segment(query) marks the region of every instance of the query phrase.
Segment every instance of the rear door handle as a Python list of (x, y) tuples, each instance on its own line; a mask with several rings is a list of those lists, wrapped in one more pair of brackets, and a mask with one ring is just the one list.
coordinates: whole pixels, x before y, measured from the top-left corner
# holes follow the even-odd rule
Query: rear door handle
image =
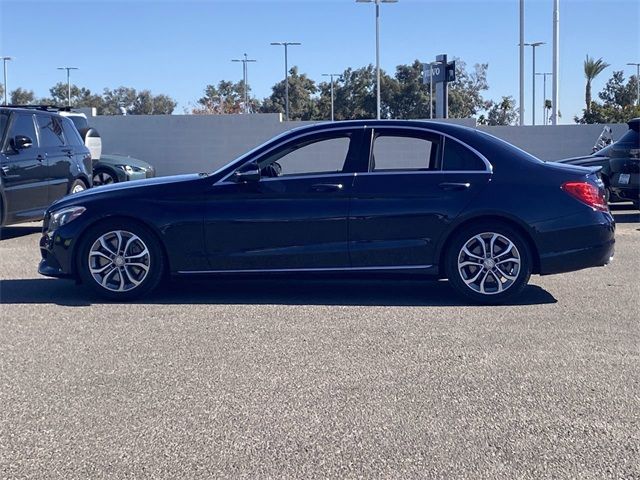
[(325, 192), (340, 191), (345, 187), (341, 184), (315, 184), (311, 187), (313, 191), (320, 192)]
[(470, 183), (464, 183), (448, 182), (444, 182), (439, 184), (439, 188), (443, 190), (464, 190), (468, 189), (471, 185)]
[(74, 154), (72, 150), (63, 150), (66, 156), (70, 157), (68, 158), (73, 158)]

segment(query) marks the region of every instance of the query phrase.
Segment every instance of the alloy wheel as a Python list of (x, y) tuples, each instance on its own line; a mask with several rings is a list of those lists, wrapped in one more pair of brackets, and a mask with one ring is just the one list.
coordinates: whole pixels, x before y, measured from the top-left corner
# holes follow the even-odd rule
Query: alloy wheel
[(486, 232), (475, 235), (464, 244), (458, 255), (457, 266), (460, 276), (465, 284), (473, 291), (485, 295), (490, 295), (502, 293), (511, 287), (516, 281), (520, 272), (521, 264), (521, 256), (515, 244), (504, 235), (493, 232)]
[(74, 185), (71, 191), (72, 194), (78, 193), (85, 190), (85, 188), (83, 184), (80, 183), (82, 182), (79, 182), (75, 185)]
[(93, 185), (96, 186), (108, 185), (109, 184), (115, 183), (115, 179), (114, 178), (110, 173), (101, 171), (101, 172), (96, 173), (93, 177)]
[(130, 232), (122, 230), (114, 230), (103, 234), (95, 240), (89, 251), (88, 258), (89, 270), (94, 280), (102, 287), (113, 292), (127, 292), (139, 286), (147, 277), (151, 263), (151, 256), (148, 248), (140, 237)]

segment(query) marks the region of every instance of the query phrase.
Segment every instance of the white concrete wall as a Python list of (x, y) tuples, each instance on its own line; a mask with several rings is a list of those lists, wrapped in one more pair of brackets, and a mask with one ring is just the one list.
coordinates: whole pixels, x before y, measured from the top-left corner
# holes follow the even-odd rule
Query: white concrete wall
[[(98, 129), (102, 137), (104, 153), (115, 153), (126, 154), (152, 163), (156, 168), (158, 175), (168, 175), (192, 172), (210, 172), (227, 163), (241, 154), (278, 134), (290, 129), (315, 122), (282, 122), (279, 114), (264, 114), (260, 115), (213, 115), (207, 116), (185, 115), (131, 116), (96, 116), (89, 119), (91, 125)], [(603, 125), (564, 125), (555, 127), (478, 127), (483, 130), (504, 139), (545, 160), (551, 160), (588, 154), (602, 130)], [(619, 138), (627, 129), (626, 124), (612, 125), (614, 138)], [(455, 122), (473, 126), (473, 119)]]

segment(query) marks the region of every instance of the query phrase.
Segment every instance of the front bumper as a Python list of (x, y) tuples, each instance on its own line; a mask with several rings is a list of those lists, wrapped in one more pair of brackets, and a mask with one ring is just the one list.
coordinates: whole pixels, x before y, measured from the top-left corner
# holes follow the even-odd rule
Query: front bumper
[(76, 273), (74, 258), (75, 248), (78, 241), (87, 224), (85, 219), (81, 217), (62, 226), (53, 232), (47, 232), (48, 218), (46, 216), (43, 225), (43, 232), (39, 242), (41, 257), (38, 268), (39, 273), (45, 276), (61, 278), (74, 278)]

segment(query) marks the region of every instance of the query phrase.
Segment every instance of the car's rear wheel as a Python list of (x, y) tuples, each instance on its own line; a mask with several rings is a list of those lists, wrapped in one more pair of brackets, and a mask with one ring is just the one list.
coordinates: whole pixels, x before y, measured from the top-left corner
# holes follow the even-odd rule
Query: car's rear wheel
[(454, 288), (468, 298), (478, 303), (497, 304), (505, 302), (519, 294), (527, 284), (530, 277), (533, 263), (531, 253), (526, 241), (519, 232), (506, 224), (496, 223), (478, 224), (465, 228), (453, 237), (446, 255), (445, 263), (448, 279)]
[(135, 222), (126, 220), (109, 220), (93, 227), (83, 236), (79, 250), (78, 267), (81, 280), (100, 296), (113, 300), (130, 300), (147, 294), (157, 287), (162, 278), (164, 267), (164, 260), (160, 244), (155, 235), (145, 227)]
[(99, 186), (106, 185), (118, 182), (118, 177), (111, 172), (107, 170), (103, 169), (98, 169), (100, 170), (95, 171), (93, 175), (93, 186)]

